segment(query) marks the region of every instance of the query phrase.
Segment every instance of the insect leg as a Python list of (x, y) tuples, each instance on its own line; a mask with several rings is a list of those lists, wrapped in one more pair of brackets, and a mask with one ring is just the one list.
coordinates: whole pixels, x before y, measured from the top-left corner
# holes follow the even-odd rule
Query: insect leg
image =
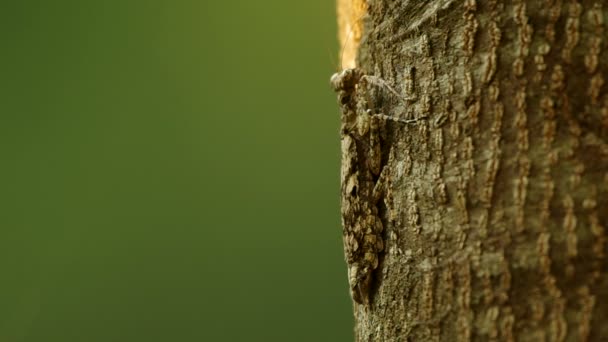
[(391, 116), (383, 114), (373, 114), (373, 116), (386, 121), (392, 121), (401, 123), (406, 124), (413, 124), (418, 122), (422, 120), (422, 119), (426, 119), (426, 116), (421, 117), (416, 119), (404, 119)]

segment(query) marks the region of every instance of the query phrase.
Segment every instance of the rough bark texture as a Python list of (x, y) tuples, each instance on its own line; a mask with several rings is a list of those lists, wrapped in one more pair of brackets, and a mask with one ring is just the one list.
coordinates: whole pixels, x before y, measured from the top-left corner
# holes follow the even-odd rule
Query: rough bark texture
[[(385, 192), (375, 208), (382, 225), (383, 246), (369, 284), (369, 302), (354, 303), (357, 341), (608, 341), (608, 272), (606, 227), (608, 223), (608, 96), (604, 79), (608, 76), (608, 5), (601, 1), (559, 0), (429, 0), (367, 0), (362, 15), (348, 17), (342, 27), (362, 27), (358, 42), (348, 42), (349, 34), (342, 34), (344, 41), (358, 49), (355, 65), (368, 81), (352, 87), (346, 101), (342, 92), (342, 105), (359, 104), (353, 110), (419, 122), (409, 125), (390, 119), (381, 121), (379, 133), (381, 164), (386, 169)], [(343, 124), (343, 140), (352, 138)], [(360, 1), (342, 0), (341, 4)]]

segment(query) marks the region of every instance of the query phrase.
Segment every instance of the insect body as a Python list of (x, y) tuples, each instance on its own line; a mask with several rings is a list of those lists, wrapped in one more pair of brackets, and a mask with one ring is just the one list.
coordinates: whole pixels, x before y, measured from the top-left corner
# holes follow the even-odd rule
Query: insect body
[(332, 77), (331, 83), (337, 93), (341, 109), (341, 142), (342, 156), (341, 183), (342, 219), (345, 255), (348, 266), (348, 272), (352, 298), (359, 304), (369, 304), (373, 272), (378, 267), (379, 255), (384, 249), (382, 234), (383, 228), (376, 205), (381, 196), (381, 152), (378, 128), (382, 115), (373, 115), (366, 107), (362, 88), (360, 82), (363, 76), (359, 69), (347, 69)]

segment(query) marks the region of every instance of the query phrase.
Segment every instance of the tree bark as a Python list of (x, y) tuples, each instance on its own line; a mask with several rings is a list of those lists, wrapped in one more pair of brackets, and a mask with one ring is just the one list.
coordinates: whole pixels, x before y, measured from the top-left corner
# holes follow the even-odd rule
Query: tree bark
[[(399, 1), (393, 0), (338, 0), (340, 38), (344, 49), (341, 65), (357, 69), (357, 77), (333, 79), (342, 107), (343, 161), (343, 222), (358, 341), (608, 341), (608, 275), (606, 227), (608, 223), (608, 97), (605, 82), (608, 70), (605, 22), (608, 18), (608, 6), (597, 0), (460, 0)], [(362, 227), (370, 218), (379, 218), (380, 228)], [(377, 144), (381, 173), (372, 165)], [(372, 198), (381, 181), (383, 192), (377, 202)], [(365, 115), (373, 119), (361, 130)], [(369, 242), (376, 235), (381, 241)]]

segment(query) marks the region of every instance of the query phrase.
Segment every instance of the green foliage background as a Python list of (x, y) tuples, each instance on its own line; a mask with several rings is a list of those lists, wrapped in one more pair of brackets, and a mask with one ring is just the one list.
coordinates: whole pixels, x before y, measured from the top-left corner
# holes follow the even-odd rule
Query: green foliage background
[(299, 1), (115, 0), (93, 1), (4, 1), (0, 6), (0, 176), (2, 180), (0, 194), (0, 341), (72, 342), (119, 341), (351, 341), (351, 316), (339, 223), (339, 167), (338, 110), (327, 80), (336, 67), (335, 11), (333, 1), (317, 0)]

